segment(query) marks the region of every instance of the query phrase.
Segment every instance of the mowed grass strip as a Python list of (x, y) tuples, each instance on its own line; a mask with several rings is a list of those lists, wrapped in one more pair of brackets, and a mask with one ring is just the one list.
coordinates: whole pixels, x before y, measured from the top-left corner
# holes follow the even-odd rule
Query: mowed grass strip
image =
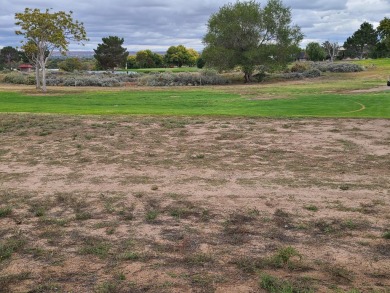
[(222, 88), (207, 91), (203, 89), (196, 90), (183, 88), (179, 90), (143, 91), (132, 91), (126, 90), (113, 92), (113, 91), (70, 93), (59, 95), (31, 95), (18, 92), (0, 92), (0, 112), (14, 112), (72, 114), (130, 114), (153, 115), (215, 115), (238, 116), (281, 117), (354, 117), (377, 118), (390, 118), (390, 92), (352, 94), (322, 93), (316, 94), (310, 91), (306, 94), (291, 91), (290, 95), (285, 93), (286, 98), (271, 98), (265, 100), (247, 97), (233, 93), (225, 93)]

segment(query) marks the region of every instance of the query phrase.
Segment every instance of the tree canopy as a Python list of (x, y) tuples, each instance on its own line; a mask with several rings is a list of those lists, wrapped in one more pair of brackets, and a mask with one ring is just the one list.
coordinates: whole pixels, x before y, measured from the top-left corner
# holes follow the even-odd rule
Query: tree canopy
[(266, 6), (262, 9), (260, 4), (254, 1), (244, 2), (239, 1), (233, 4), (227, 4), (221, 7), (219, 11), (211, 16), (208, 22), (208, 33), (204, 36), (203, 41), (206, 46), (202, 55), (208, 65), (214, 66), (220, 70), (232, 69), (238, 66), (243, 70), (246, 83), (251, 80), (251, 76), (257, 66), (278, 67), (284, 67), (291, 59), (291, 55), (296, 49), (303, 36), (299, 27), (295, 25), (291, 25), (291, 13), (290, 8), (284, 6), (280, 0), (269, 0)]
[(5, 66), (7, 69), (11, 69), (17, 65), (15, 64), (21, 60), (21, 56), (18, 50), (10, 46), (5, 46), (7, 47), (3, 47), (0, 51), (0, 69), (4, 68)]
[(383, 20), (381, 20), (377, 29), (377, 31), (381, 39), (381, 43), (386, 47), (389, 52), (390, 50), (390, 18), (385, 17)]
[(103, 43), (99, 44), (98, 45), (97, 49), (94, 49), (94, 57), (97, 61), (99, 66), (103, 69), (108, 70), (106, 69), (112, 70), (116, 67), (124, 66), (126, 64), (127, 58), (129, 54), (126, 48), (122, 47), (123, 43), (124, 43), (124, 39), (117, 36), (110, 36), (102, 39)]
[(310, 60), (313, 61), (321, 61), (325, 59), (326, 57), (325, 51), (323, 47), (318, 43), (314, 42), (310, 42), (306, 47), (306, 52), (309, 57)]
[(363, 54), (368, 54), (375, 47), (378, 42), (378, 32), (374, 29), (373, 25), (367, 22), (363, 22), (357, 31), (354, 32), (352, 36), (347, 38), (346, 42), (344, 43), (344, 47), (347, 51), (347, 55), (351, 57), (356, 57), (363, 58)]
[(142, 50), (137, 52), (135, 58), (136, 66), (140, 68), (158, 68), (163, 66), (163, 58), (162, 56), (147, 49), (148, 50)]
[[(26, 8), (24, 12), (15, 14), (16, 24), (21, 28), (15, 32), (18, 35), (23, 35), (25, 40), (23, 42), (23, 48), (31, 51), (35, 57), (36, 63), (36, 67), (40, 67), (42, 70), (42, 90), (46, 93), (46, 79), (45, 75), (46, 71), (46, 65), (53, 51), (56, 49), (65, 54), (68, 49), (70, 41), (82, 42), (87, 40), (85, 29), (82, 23), (73, 20), (72, 11), (68, 13), (63, 11), (53, 12), (49, 9), (46, 9), (43, 13), (38, 9), (34, 9)], [(35, 77), (39, 80), (39, 74)], [(37, 85), (39, 88), (39, 81)]]
[(186, 47), (182, 45), (177, 45), (179, 46), (170, 46), (167, 51), (164, 57), (165, 62), (167, 65), (181, 67), (184, 65), (188, 65), (189, 61), (191, 57)]

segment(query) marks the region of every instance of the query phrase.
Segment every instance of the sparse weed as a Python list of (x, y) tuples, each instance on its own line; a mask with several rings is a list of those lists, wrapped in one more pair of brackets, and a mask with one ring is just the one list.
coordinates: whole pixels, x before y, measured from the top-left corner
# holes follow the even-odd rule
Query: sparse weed
[(146, 213), (145, 218), (147, 222), (152, 222), (156, 221), (157, 218), (159, 214), (160, 213), (156, 210), (148, 210)]
[(141, 255), (137, 252), (131, 251), (127, 251), (118, 255), (118, 259), (123, 260), (129, 260), (136, 261), (141, 259)]
[(0, 241), (0, 263), (6, 259), (10, 258), (12, 254), (13, 253), (19, 250), (24, 247), (26, 243), (25, 239), (18, 235), (19, 236), (14, 236), (10, 238)]
[(302, 255), (294, 248), (290, 246), (289, 246), (279, 249), (275, 255), (271, 257), (271, 263), (276, 267), (290, 266), (292, 258), (296, 257), (300, 260), (302, 259)]
[(318, 211), (318, 207), (314, 205), (308, 205), (303, 207), (306, 208), (304, 209), (315, 212)]
[(99, 238), (86, 238), (83, 245), (80, 249), (79, 252), (82, 254), (89, 254), (97, 256), (100, 258), (105, 258), (108, 256), (111, 246), (111, 244)]
[(8, 206), (4, 207), (0, 207), (0, 218), (5, 217), (6, 217), (12, 214), (12, 207)]
[(268, 266), (268, 261), (264, 258), (251, 257), (247, 256), (243, 256), (233, 260), (232, 263), (236, 265), (239, 269), (246, 273), (248, 273), (252, 274), (257, 272), (264, 268)]
[(305, 284), (295, 284), (291, 282), (284, 280), (278, 278), (267, 274), (263, 274), (261, 277), (260, 282), (260, 287), (271, 293), (307, 293), (314, 292), (314, 290), (307, 285)]
[(353, 279), (353, 274), (351, 271), (344, 267), (339, 265), (335, 265), (328, 263), (323, 263), (322, 266), (324, 270), (325, 271), (330, 275), (332, 279), (340, 281), (341, 280), (342, 281), (351, 282)]
[(214, 258), (209, 254), (201, 253), (197, 253), (193, 254), (190, 254), (185, 256), (183, 260), (183, 262), (189, 265), (198, 266), (205, 266), (206, 264), (210, 264), (214, 262)]

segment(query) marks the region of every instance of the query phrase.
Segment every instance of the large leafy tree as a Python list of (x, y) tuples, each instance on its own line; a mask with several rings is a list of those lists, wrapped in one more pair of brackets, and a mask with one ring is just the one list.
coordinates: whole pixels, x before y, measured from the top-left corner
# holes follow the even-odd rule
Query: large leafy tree
[(2, 69), (4, 67), (11, 69), (17, 65), (15, 64), (21, 60), (21, 57), (18, 50), (10, 46), (6, 46), (0, 50), (0, 69)]
[(122, 47), (123, 43), (124, 43), (124, 39), (117, 36), (110, 36), (102, 39), (103, 43), (99, 44), (98, 45), (97, 49), (94, 49), (94, 57), (97, 61), (100, 68), (107, 70), (111, 70), (113, 71), (115, 67), (120, 67), (125, 65), (129, 54), (126, 48)]
[(182, 45), (177, 45), (179, 46), (173, 46), (169, 47), (164, 57), (165, 63), (168, 65), (174, 66), (181, 67), (184, 65), (188, 65), (189, 62), (191, 57), (186, 47)]
[(81, 58), (74, 57), (70, 57), (72, 58), (67, 58), (64, 60), (58, 63), (59, 70), (60, 69), (69, 72), (75, 72), (73, 71), (83, 70), (85, 66), (83, 64), (80, 59)]
[(162, 56), (147, 49), (148, 50), (142, 50), (137, 52), (135, 58), (136, 64), (141, 68), (158, 68), (163, 66), (163, 60)]
[(357, 31), (354, 32), (352, 36), (347, 38), (346, 42), (344, 43), (344, 47), (347, 51), (347, 54), (352, 57), (356, 57), (363, 58), (364, 54), (368, 54), (378, 43), (378, 36), (377, 32), (373, 27), (373, 25), (367, 22), (363, 22)]
[(208, 31), (203, 40), (206, 46), (202, 55), (208, 65), (213, 66), (221, 70), (232, 69), (238, 66), (242, 69), (246, 83), (251, 81), (251, 77), (257, 66), (266, 66), (270, 68), (279, 67), (284, 67), (291, 58), (292, 54), (303, 37), (299, 27), (291, 24), (291, 13), (290, 8), (284, 6), (280, 0), (269, 0), (266, 6), (262, 7), (256, 1), (240, 2), (225, 5), (216, 13), (211, 16), (208, 22)]
[(390, 53), (390, 18), (385, 17), (382, 21), (381, 19), (379, 26), (377, 27), (377, 31), (381, 40), (381, 42), (387, 49)]
[(310, 60), (313, 61), (320, 61), (324, 60), (326, 56), (324, 48), (318, 43), (314, 42), (311, 42), (307, 44), (306, 48), (306, 52), (309, 57)]
[(59, 50), (61, 53), (66, 54), (70, 41), (82, 42), (87, 40), (85, 29), (82, 23), (73, 20), (72, 12), (67, 13), (63, 11), (55, 12), (49, 9), (42, 12), (38, 9), (34, 9), (26, 8), (24, 12), (15, 14), (16, 23), (21, 29), (16, 31), (16, 35), (24, 35), (23, 47), (26, 52), (26, 46), (32, 52), (36, 61), (38, 67), (40, 67), (42, 71), (42, 88), (43, 92), (46, 92), (46, 65), (54, 50)]
[(155, 63), (153, 57), (153, 53), (152, 51), (147, 49), (148, 50), (142, 50), (137, 52), (135, 57), (137, 64), (140, 68), (153, 68), (155, 67)]

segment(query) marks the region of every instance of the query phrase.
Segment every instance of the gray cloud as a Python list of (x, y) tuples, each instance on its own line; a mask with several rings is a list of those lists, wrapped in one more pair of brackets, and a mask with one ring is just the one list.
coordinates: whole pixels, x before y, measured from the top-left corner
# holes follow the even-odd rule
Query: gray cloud
[[(132, 51), (144, 49), (151, 49), (157, 51), (165, 51), (169, 46), (181, 44), (199, 50), (203, 49), (202, 38), (206, 31), (206, 24), (211, 14), (217, 12), (220, 7), (227, 3), (235, 1), (227, 0), (201, 0), (197, 1), (179, 0), (168, 1), (154, 0), (134, 0), (130, 1), (116, 0), (101, 0), (89, 1), (81, 0), (74, 2), (63, 0), (42, 0), (38, 1), (20, 0), (16, 1), (0, 0), (0, 47), (9, 45), (14, 46), (19, 45), (21, 37), (15, 35), (14, 14), (23, 11), (25, 7), (46, 9), (74, 11), (74, 18), (84, 23), (90, 41), (83, 48), (76, 44), (71, 44), (70, 50), (92, 50), (100, 43), (102, 38), (111, 35), (116, 35), (125, 39), (125, 46)], [(357, 29), (364, 20), (376, 25), (385, 17), (390, 17), (390, 0), (285, 0), (284, 4), (292, 8), (293, 22), (300, 26), (305, 36), (302, 47), (311, 41), (322, 42), (326, 40), (335, 41), (342, 43)], [(261, 1), (264, 5), (266, 1)]]

